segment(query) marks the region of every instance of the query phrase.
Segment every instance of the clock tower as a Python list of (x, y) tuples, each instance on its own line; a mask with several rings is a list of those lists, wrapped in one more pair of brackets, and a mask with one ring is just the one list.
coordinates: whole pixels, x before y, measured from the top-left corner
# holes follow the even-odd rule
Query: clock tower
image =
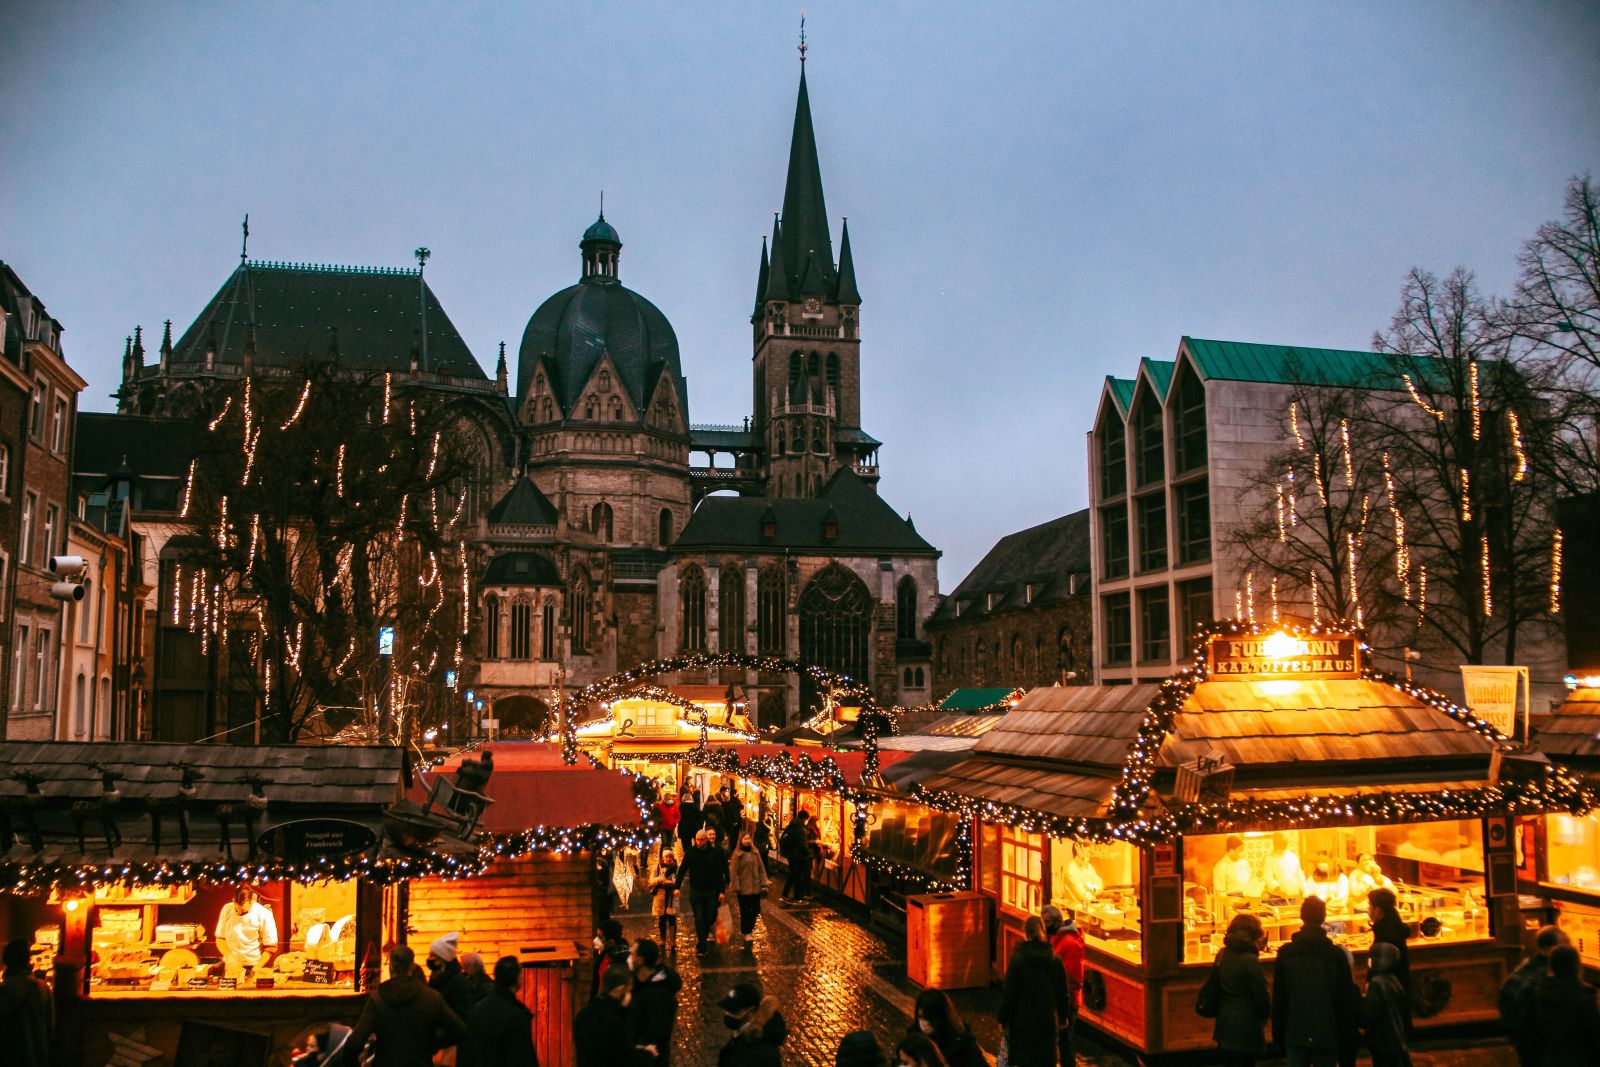
[(837, 469), (846, 465), (875, 487), (879, 443), (860, 428), (859, 298), (847, 222), (842, 223), (838, 259), (834, 259), (806, 81), (802, 67), (782, 211), (774, 220), (770, 245), (762, 248), (753, 315), (753, 426), (761, 450), (768, 497), (814, 497)]

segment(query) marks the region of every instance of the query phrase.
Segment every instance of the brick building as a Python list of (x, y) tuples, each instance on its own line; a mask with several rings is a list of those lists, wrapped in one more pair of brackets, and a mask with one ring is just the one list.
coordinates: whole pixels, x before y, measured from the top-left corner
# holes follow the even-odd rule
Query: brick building
[(1089, 538), (1089, 511), (1084, 510), (1002, 537), (952, 592), (943, 597), (927, 625), (933, 655), (933, 682), (938, 692), (964, 687), (1027, 688), (1057, 684), (1086, 684), (1091, 680), (1089, 667), (1092, 648)]

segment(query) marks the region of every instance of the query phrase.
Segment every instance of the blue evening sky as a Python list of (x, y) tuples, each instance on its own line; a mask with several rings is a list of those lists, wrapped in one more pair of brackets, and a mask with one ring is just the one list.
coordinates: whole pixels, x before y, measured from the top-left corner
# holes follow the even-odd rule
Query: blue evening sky
[[(945, 552), (940, 583), (949, 590), (996, 538), (1086, 504), (1084, 439), (1105, 374), (1129, 374), (1140, 357), (1172, 358), (1181, 335), (1362, 349), (1391, 315), (1405, 270), (1469, 265), (1491, 293), (1508, 288), (1518, 245), (1558, 209), (1565, 179), (1600, 167), (1600, 4), (1568, 3), (808, 3), (809, 79), (830, 212), (849, 216), (862, 296), (864, 426), (883, 441), (883, 495)], [(577, 241), (605, 189), (608, 216), (624, 238), (622, 279), (664, 310), (678, 332), (694, 422), (737, 422), (749, 409), (750, 314), (760, 242), (779, 206), (795, 95), (798, 5), (763, 3), (95, 3), (25, 0), (0, 6), (0, 252), (65, 326), (66, 354), (90, 382), (85, 408), (108, 408), (125, 336), (142, 323), (152, 356), (164, 317), (184, 328), (237, 262), (240, 216), (250, 212), (254, 257), (404, 267), (417, 244), (431, 247), (430, 284), (487, 371), (501, 339), (514, 351), (531, 311), (578, 276)]]

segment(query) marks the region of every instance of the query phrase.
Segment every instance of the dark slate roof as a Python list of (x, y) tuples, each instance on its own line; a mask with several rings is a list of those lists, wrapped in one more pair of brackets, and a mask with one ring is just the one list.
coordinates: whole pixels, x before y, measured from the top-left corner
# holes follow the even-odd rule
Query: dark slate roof
[[(867, 554), (937, 555), (937, 550), (915, 532), (914, 528), (849, 468), (839, 468), (815, 499), (781, 499), (761, 497), (709, 496), (702, 500), (672, 548), (676, 552), (743, 548), (758, 552), (788, 550), (834, 555)], [(837, 523), (837, 535), (830, 540), (824, 538), (824, 520), (831, 509)], [(764, 516), (770, 511), (775, 521), (775, 537), (763, 538)]]
[[(943, 598), (933, 617), (935, 621), (953, 620), (959, 617), (965, 619), (1035, 605), (1060, 602), (1072, 595), (1071, 575), (1078, 575), (1078, 593), (1088, 593), (1090, 564), (1090, 511), (1086, 509), (1001, 538), (952, 592)], [(1027, 589), (1030, 584), (1034, 586), (1030, 600)], [(990, 594), (996, 595), (991, 608)]]
[(594, 223), (583, 233), (582, 242), (599, 241), (614, 243), (620, 246), (622, 243), (619, 235), (615, 228), (606, 220), (602, 212)]
[(836, 442), (851, 444), (875, 446), (881, 446), (882, 443), (864, 431), (858, 428), (840, 428), (834, 432), (834, 438)]
[(183, 477), (198, 448), (194, 442), (195, 428), (189, 421), (81, 411), (76, 416), (73, 460), (74, 476), (108, 478), (119, 470), (124, 461), (136, 477)]
[(44, 334), (53, 338), (52, 347), (60, 352), (59, 341), (62, 327), (46, 310), (44, 304), (32, 293), (10, 265), (0, 260), (0, 306), (9, 315), (11, 326), (5, 331), (3, 355), (12, 363), (20, 366), (23, 335), (22, 308), (24, 302), (31, 304), (34, 319), (32, 332), (36, 338)]
[(290, 366), (308, 354), (321, 357), (327, 353), (336, 328), (339, 360), (348, 366), (379, 371), (406, 371), (421, 339), (423, 294), (426, 298), (427, 362), (421, 369), (467, 379), (488, 380), (432, 291), (413, 269), (348, 267), (251, 261), (235, 270), (174, 346), (172, 360), (179, 364), (203, 364), (208, 346), (215, 345), (215, 362), (232, 366), (242, 364), (252, 321), (255, 325), (255, 360), (259, 365)]
[(800, 295), (833, 294), (837, 283), (818, 155), (805, 76), (802, 67), (791, 145), (782, 214), (782, 260), (790, 291)]
[(719, 449), (752, 448), (759, 444), (759, 435), (752, 431), (731, 426), (702, 425), (690, 427), (690, 450), (714, 447)]
[(541, 554), (528, 552), (511, 552), (498, 554), (490, 561), (481, 584), (487, 586), (559, 586), (561, 582), (557, 568), (551, 560)]
[(504, 525), (553, 525), (558, 521), (559, 515), (557, 508), (530, 479), (524, 476), (491, 508), (488, 517), (489, 524)]

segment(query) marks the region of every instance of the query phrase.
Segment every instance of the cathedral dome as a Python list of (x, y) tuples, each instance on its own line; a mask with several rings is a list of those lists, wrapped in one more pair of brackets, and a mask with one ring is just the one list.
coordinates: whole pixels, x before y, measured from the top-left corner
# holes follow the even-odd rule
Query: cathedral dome
[(543, 365), (562, 413), (571, 418), (602, 359), (608, 355), (636, 413), (643, 413), (655, 397), (664, 370), (672, 377), (681, 407), (687, 407), (687, 393), (675, 334), (665, 315), (646, 298), (620, 284), (616, 273), (621, 240), (603, 215), (585, 232), (581, 245), (584, 271), (580, 282), (553, 295), (541, 304), (526, 325), (519, 352), (517, 396), (525, 398), (537, 367)]

